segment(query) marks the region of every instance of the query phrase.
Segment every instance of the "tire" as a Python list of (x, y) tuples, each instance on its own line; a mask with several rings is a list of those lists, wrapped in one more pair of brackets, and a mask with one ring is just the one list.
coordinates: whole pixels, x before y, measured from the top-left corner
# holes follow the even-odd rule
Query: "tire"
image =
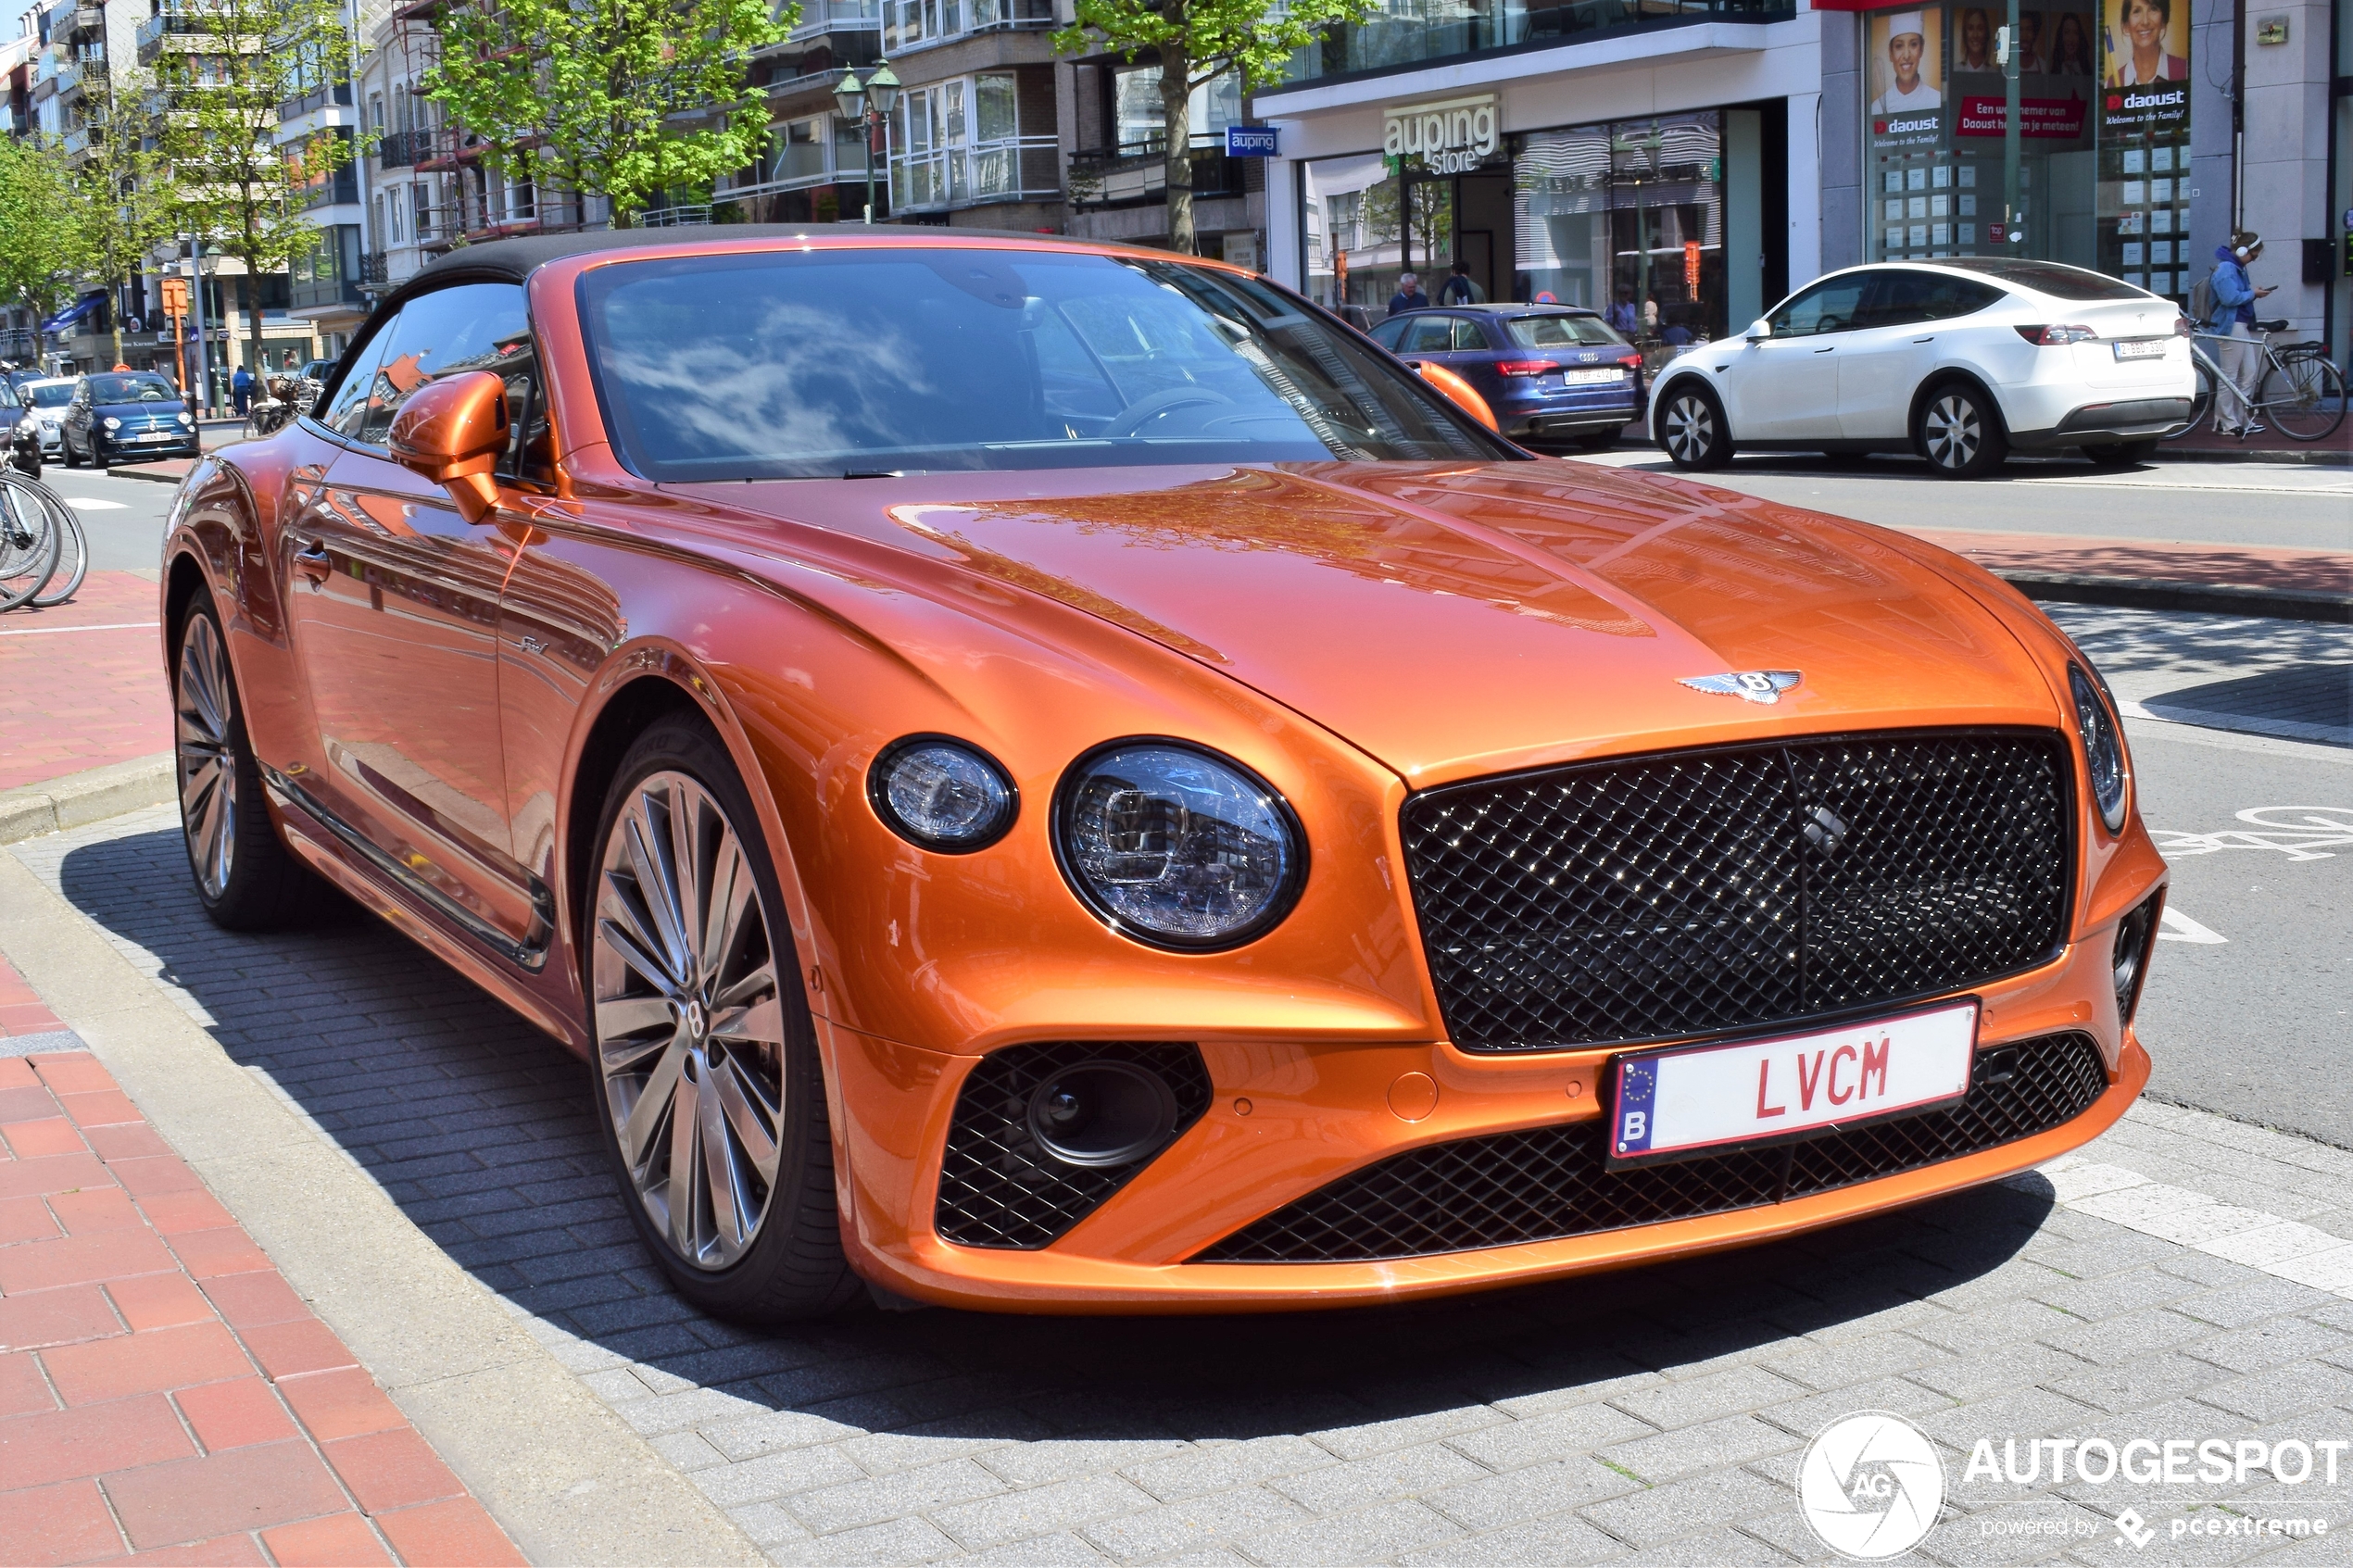
[(1916, 448), (1939, 476), (1959, 480), (1978, 479), (1997, 470), (2007, 457), (2007, 442), (1998, 411), (1990, 397), (1971, 383), (1949, 381), (1931, 390), (1915, 420), (1914, 438)]
[(2333, 362), (2319, 353), (2307, 353), (2284, 358), (2268, 370), (2258, 390), (2256, 416), (2296, 441), (2311, 442), (2324, 439), (2337, 429), (2346, 417), (2346, 389), (2343, 376)]
[(2161, 439), (2168, 441), (2177, 440), (2196, 431), (2211, 414), (2216, 395), (2216, 383), (2212, 370), (2203, 358), (2193, 357), (2195, 381), (2190, 420), (2180, 430)]
[(2095, 465), (2105, 468), (2121, 469), (2136, 467), (2151, 460), (2159, 445), (2156, 438), (2088, 445), (2082, 448), (2086, 458)]
[(47, 582), (31, 596), (29, 601), (38, 608), (68, 602), (82, 584), (88, 567), (87, 537), (71, 508), (46, 486), (17, 473), (0, 470), (0, 487), (18, 526), (45, 527), (55, 539), (56, 554)]
[(1721, 406), (1712, 392), (1694, 381), (1685, 380), (1670, 388), (1657, 408), (1655, 426), (1658, 445), (1678, 469), (1710, 470), (1722, 468), (1731, 460), (1734, 449)]
[[(599, 815), (584, 927), (591, 1047), (587, 1089), (623, 1203), (645, 1245), (682, 1297), (710, 1314), (757, 1327), (833, 1312), (865, 1294), (841, 1249), (824, 1078), (778, 884), (748, 795), (723, 746), (698, 721), (661, 720), (629, 748)], [(724, 896), (749, 884), (749, 897)]]
[(199, 898), (212, 922), (231, 931), (256, 932), (316, 922), (326, 901), (327, 885), (298, 862), (279, 840), (269, 811), (216, 609), (208, 594), (192, 606), (182, 624), (172, 663), (175, 763), (185, 847)]
[(34, 598), (50, 580), (57, 567), (59, 546), (56, 527), (45, 508), (30, 500), (31, 492), (10, 482), (0, 487), (0, 611), (10, 610)]
[(61, 456), (65, 467), (69, 470), (77, 469), (82, 466), (75, 454), (69, 433), (62, 433), (61, 438)]

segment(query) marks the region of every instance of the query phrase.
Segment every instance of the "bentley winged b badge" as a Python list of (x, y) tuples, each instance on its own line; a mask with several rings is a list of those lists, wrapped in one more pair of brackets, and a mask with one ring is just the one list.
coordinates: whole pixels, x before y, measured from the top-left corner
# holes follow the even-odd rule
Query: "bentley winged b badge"
[(1697, 690), (1713, 694), (1735, 696), (1750, 702), (1769, 705), (1778, 703), (1781, 693), (1798, 685), (1803, 678), (1801, 672), (1793, 671), (1748, 671), (1680, 678), (1680, 684)]

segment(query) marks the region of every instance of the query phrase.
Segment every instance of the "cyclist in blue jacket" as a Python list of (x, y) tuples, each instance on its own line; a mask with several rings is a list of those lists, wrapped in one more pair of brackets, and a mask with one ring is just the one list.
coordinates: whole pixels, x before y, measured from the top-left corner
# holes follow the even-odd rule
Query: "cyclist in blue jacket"
[(2255, 302), (2273, 292), (2273, 286), (2255, 287), (2247, 270), (2263, 252), (2263, 241), (2252, 232), (2239, 232), (2215, 252), (2217, 266), (2210, 279), (2213, 305), (2206, 328), (2230, 339), (2218, 345), (2216, 357), (2224, 380), (2217, 389), (2217, 423), (2222, 433), (2244, 438), (2260, 433), (2265, 427), (2252, 420), (2244, 391), (2257, 363)]

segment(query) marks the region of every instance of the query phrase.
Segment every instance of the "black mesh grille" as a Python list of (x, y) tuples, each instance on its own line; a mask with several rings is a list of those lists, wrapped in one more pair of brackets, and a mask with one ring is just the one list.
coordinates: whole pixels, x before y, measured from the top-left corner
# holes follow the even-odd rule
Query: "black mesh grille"
[(1068, 1165), (1039, 1148), (1028, 1130), (1027, 1109), (1036, 1089), (1055, 1073), (1085, 1061), (1108, 1058), (1152, 1069), (1167, 1082), (1176, 1100), (1177, 1118), (1171, 1142), (1202, 1117), (1213, 1093), (1199, 1050), (1190, 1044), (1056, 1043), (1007, 1047), (991, 1054), (975, 1068), (960, 1093), (950, 1131), (936, 1211), (936, 1229), (947, 1241), (973, 1247), (1031, 1250), (1048, 1246), (1093, 1210), (1147, 1164), (1151, 1156), (1118, 1168)]
[(1980, 1053), (1967, 1098), (1950, 1109), (1756, 1150), (1610, 1172), (1604, 1167), (1604, 1119), (1436, 1145), (1390, 1158), (1316, 1190), (1196, 1255), (1192, 1262), (1284, 1262), (1360, 1261), (1453, 1252), (1565, 1237), (1766, 1205), (1944, 1161), (2047, 1131), (2086, 1111), (2108, 1085), (2103, 1059), (2090, 1036), (2069, 1033)]
[(1468, 1051), (1517, 1051), (1694, 1037), (1953, 990), (2028, 967), (2056, 953), (2063, 938), (2070, 878), (2070, 766), (2064, 740), (2053, 732), (1914, 732), (1664, 755), (1481, 781), (1412, 797), (1401, 814), (1404, 846), (1434, 985), (1453, 1043)]

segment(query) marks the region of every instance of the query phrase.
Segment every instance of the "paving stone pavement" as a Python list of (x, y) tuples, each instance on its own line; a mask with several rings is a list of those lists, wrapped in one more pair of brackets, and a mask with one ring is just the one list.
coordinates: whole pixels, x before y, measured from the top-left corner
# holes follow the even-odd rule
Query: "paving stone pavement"
[[(1964, 1476), (1977, 1439), (2189, 1439), (2353, 1440), (2353, 1299), (2078, 1210), (2039, 1174), (1790, 1242), (1673, 1265), (1394, 1310), (1252, 1318), (1036, 1319), (946, 1312), (870, 1313), (763, 1336), (705, 1319), (671, 1294), (635, 1242), (592, 1139), (583, 1066), (367, 916), (305, 935), (249, 939), (211, 929), (186, 887), (174, 817), (167, 807), (12, 849), (319, 1131), (779, 1562), (1731, 1563), (1831, 1561), (1796, 1512), (1792, 1484), (1806, 1443), (1827, 1424), (1864, 1409), (1905, 1414), (1944, 1449), (1948, 1516), (1908, 1560), (1941, 1563), (2353, 1561), (2353, 1454), (2334, 1481), (2161, 1486)], [(2084, 1160), (2353, 1240), (2353, 1153), (2168, 1107), (2143, 1107)], [(2326, 1518), (2325, 1537), (2172, 1537), (2170, 1526), (2267, 1515)], [(2128, 1545), (2114, 1520), (2128, 1506), (2159, 1530), (2145, 1551)]]

